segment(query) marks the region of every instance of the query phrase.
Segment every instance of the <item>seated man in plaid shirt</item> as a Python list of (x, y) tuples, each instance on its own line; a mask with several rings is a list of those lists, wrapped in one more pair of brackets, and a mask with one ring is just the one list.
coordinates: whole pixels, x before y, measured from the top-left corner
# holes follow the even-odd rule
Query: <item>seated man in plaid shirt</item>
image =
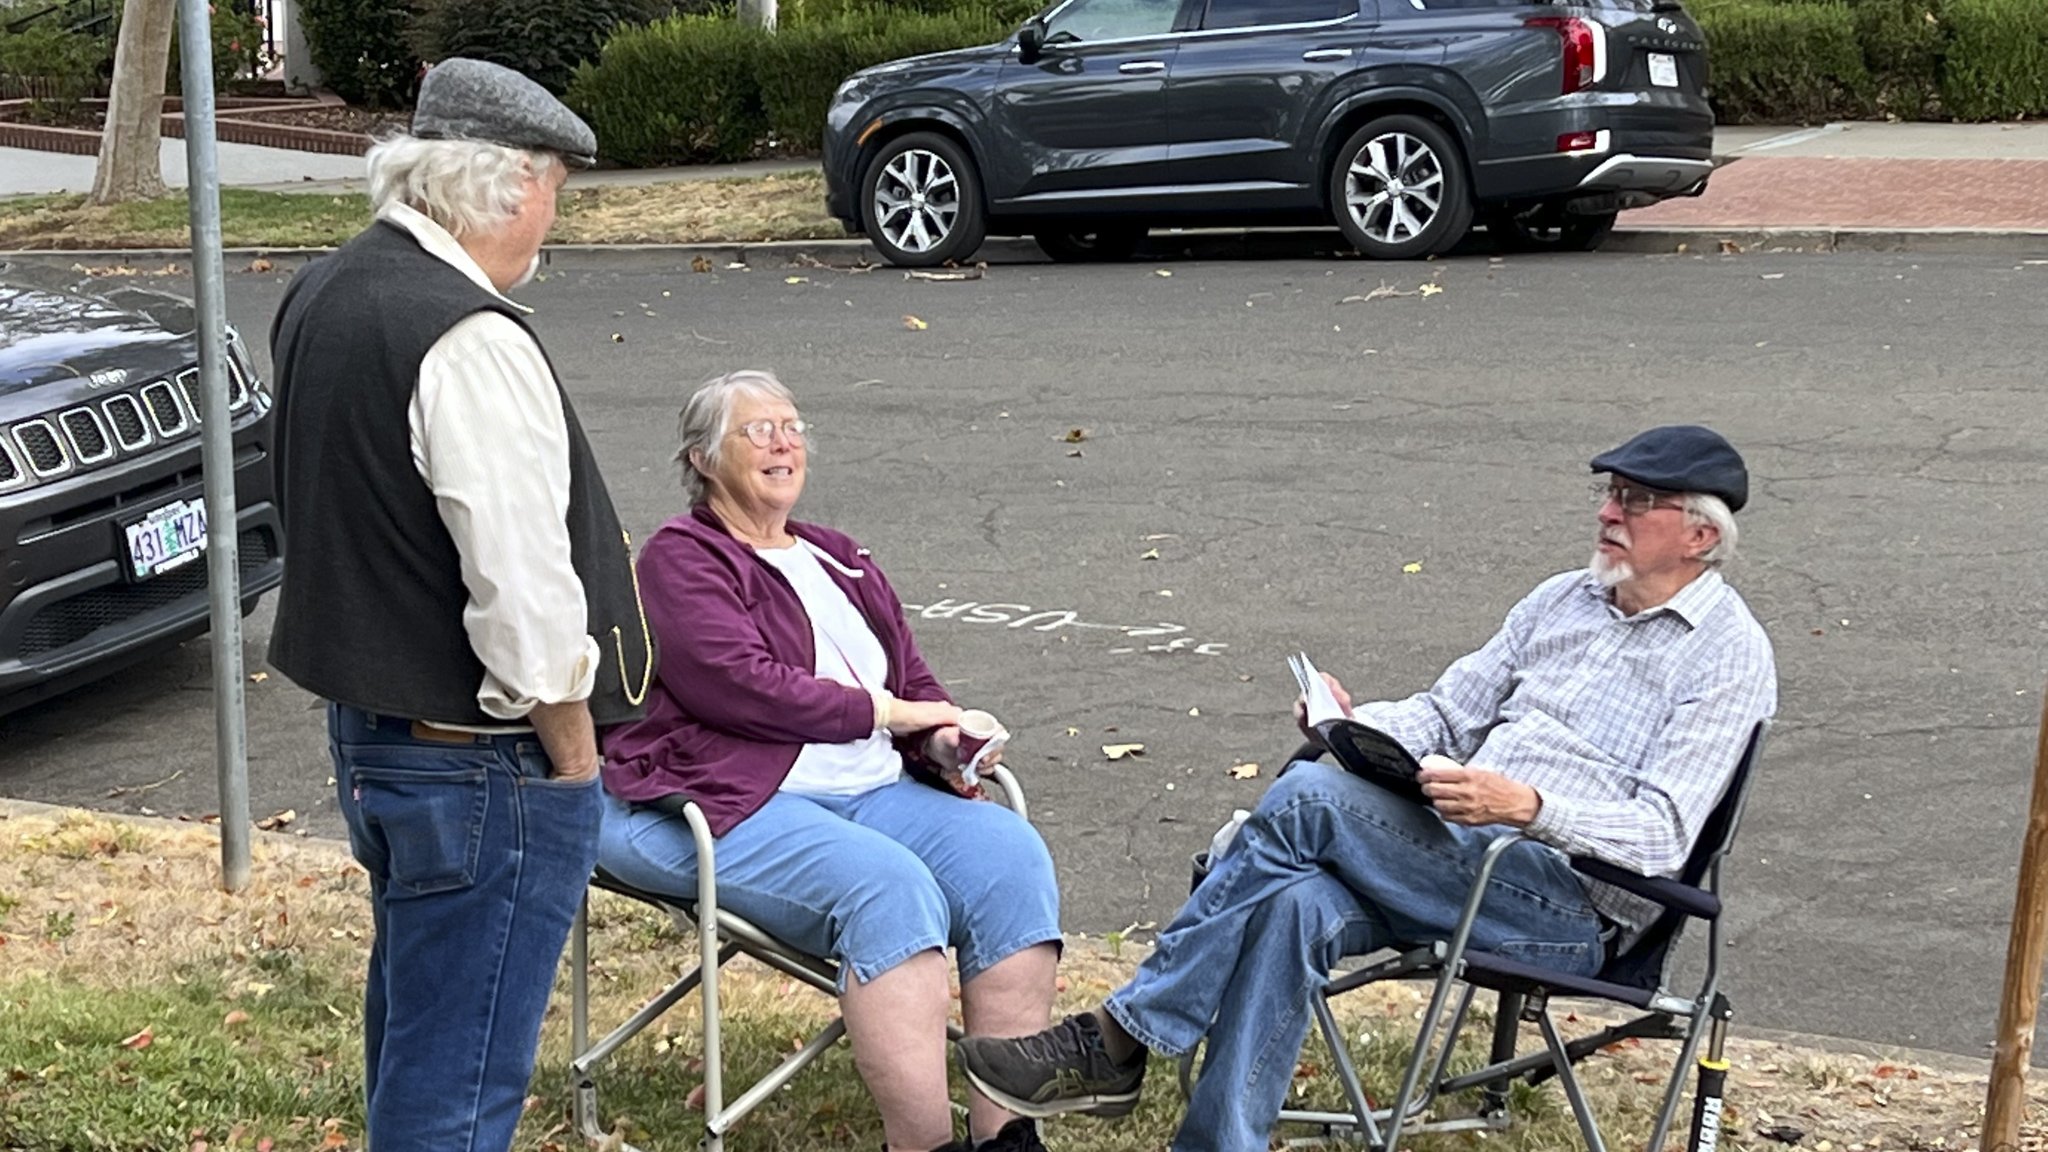
[[(969, 1038), (959, 1045), (967, 1076), (987, 1095), (1023, 1116), (1079, 1111), (1117, 1117), (1136, 1107), (1148, 1051), (1184, 1055), (1206, 1036), (1210, 1044), (1174, 1152), (1265, 1150), (1309, 1026), (1308, 997), (1341, 956), (1451, 933), (1489, 842), (1517, 828), (1542, 845), (1500, 858), (1470, 946), (1572, 974), (1591, 975), (1654, 919), (1655, 906), (1574, 872), (1567, 857), (1583, 853), (1646, 875), (1675, 874), (1729, 781), (1752, 727), (1776, 709), (1774, 655), (1763, 629), (1718, 570), (1736, 549), (1734, 514), (1747, 501), (1747, 469), (1731, 444), (1705, 427), (1656, 427), (1596, 459), (1599, 537), (1589, 568), (1552, 577), (1517, 605), (1484, 648), (1455, 662), (1429, 690), (1405, 700), (1360, 704), (1355, 715), (1391, 735), (1422, 762), (1426, 807), (1323, 763), (1297, 762), (1275, 783), (1131, 981), (1096, 1009), (1025, 1039)], [(1353, 707), (1339, 683), (1329, 680), (1340, 706)]]

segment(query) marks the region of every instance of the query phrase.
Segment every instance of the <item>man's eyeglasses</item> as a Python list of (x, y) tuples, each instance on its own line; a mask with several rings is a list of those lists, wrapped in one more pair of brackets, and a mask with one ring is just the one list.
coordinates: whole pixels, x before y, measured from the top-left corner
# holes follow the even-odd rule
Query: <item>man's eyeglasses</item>
[(1594, 501), (1603, 508), (1609, 500), (1616, 501), (1626, 516), (1640, 517), (1657, 508), (1679, 508), (1683, 506), (1680, 495), (1628, 484), (1618, 484), (1602, 480), (1593, 482), (1590, 489)]
[(808, 425), (803, 419), (793, 418), (779, 422), (767, 419), (757, 420), (740, 426), (735, 431), (743, 435), (757, 448), (767, 448), (772, 444), (775, 431), (779, 428), (787, 442), (793, 445), (804, 444)]

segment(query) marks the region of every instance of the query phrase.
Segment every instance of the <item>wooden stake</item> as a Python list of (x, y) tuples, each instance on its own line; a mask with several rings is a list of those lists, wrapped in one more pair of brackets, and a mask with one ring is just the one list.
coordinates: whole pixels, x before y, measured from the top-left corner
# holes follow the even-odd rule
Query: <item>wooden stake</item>
[(2048, 692), (2044, 692), (2043, 715), (2039, 734), (2029, 817), (2024, 837), (1992, 1069), (1987, 1096), (1987, 1114), (1981, 1142), (1981, 1152), (2015, 1152), (2019, 1148), (2021, 1122), (2026, 1108), (2026, 1077), (2035, 1032), (2036, 1010), (2041, 995), (2044, 953), (2048, 953)]

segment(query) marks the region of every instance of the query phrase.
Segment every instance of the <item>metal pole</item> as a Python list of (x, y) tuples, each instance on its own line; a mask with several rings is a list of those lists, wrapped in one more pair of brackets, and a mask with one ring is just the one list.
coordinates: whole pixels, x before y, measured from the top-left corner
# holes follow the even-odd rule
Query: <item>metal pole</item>
[(226, 361), (226, 324), (210, 22), (207, 0), (179, 0), (179, 28), (192, 252), (202, 390), (202, 448), (210, 601), (223, 887), (232, 893), (246, 887), (250, 874), (250, 823), (246, 755), (237, 512)]

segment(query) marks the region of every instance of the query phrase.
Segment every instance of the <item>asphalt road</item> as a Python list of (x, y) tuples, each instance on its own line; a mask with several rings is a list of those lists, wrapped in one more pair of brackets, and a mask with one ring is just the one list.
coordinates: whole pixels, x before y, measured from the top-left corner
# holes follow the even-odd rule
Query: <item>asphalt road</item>
[[(1188, 860), (1233, 808), (1251, 804), (1293, 742), (1286, 654), (1300, 646), (1365, 695), (1407, 694), (1487, 636), (1512, 602), (1547, 574), (1583, 563), (1594, 534), (1585, 460), (1647, 424), (1697, 420), (1721, 427), (1748, 455), (1756, 481), (1733, 579), (1775, 639), (1783, 691), (1780, 719), (1730, 874), (1732, 986), (1741, 1023), (1985, 1055), (1994, 1018), (2043, 676), (2048, 417), (2038, 400), (2046, 267), (1989, 257), (1619, 255), (1384, 266), (1352, 261), (998, 267), (971, 283), (811, 268), (692, 271), (630, 256), (557, 262), (524, 294), (592, 434), (627, 523), (639, 537), (681, 508), (670, 456), (679, 400), (703, 377), (740, 365), (778, 369), (816, 426), (812, 484), (800, 514), (853, 532), (915, 605), (922, 647), (961, 699), (999, 713), (1018, 735), (1010, 750), (1059, 865), (1071, 931), (1163, 923), (1186, 894)], [(40, 800), (194, 816), (214, 808), (207, 650), (203, 642), (0, 723), (0, 792)], [(300, 829), (338, 835), (317, 704), (276, 674), (248, 684), (255, 813), (295, 809)], [(285, 276), (236, 274), (227, 290), (235, 321), (263, 334)], [(249, 668), (260, 675), (268, 603), (247, 629)], [(1112, 743), (1143, 743), (1142, 756), (1107, 761)]]

